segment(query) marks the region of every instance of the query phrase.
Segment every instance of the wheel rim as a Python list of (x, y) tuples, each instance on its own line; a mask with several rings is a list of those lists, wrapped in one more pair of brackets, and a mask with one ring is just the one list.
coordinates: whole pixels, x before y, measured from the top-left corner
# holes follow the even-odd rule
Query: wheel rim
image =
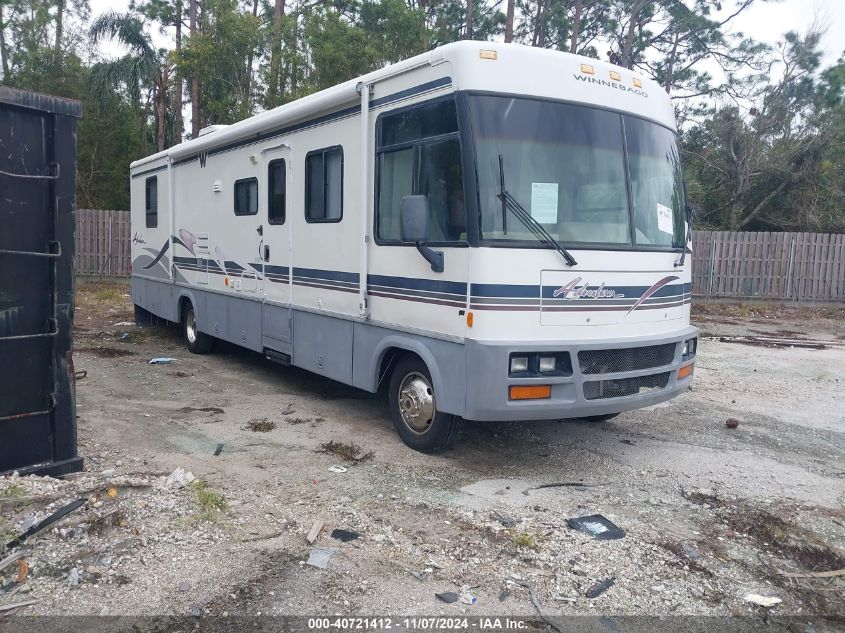
[(186, 314), (186, 335), (187, 339), (190, 344), (195, 344), (197, 337), (197, 329), (195, 317), (193, 309), (189, 309)]
[(402, 381), (398, 393), (398, 408), (404, 424), (413, 432), (420, 435), (425, 434), (430, 428), (436, 413), (433, 389), (428, 379), (419, 372), (413, 372), (406, 375)]

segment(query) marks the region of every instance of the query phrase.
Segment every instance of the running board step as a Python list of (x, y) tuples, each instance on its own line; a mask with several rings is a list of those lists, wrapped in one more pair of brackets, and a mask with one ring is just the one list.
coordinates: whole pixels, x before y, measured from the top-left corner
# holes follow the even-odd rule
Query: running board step
[(290, 355), (267, 348), (265, 348), (264, 352), (267, 359), (274, 362), (287, 366), (291, 366), (291, 357)]

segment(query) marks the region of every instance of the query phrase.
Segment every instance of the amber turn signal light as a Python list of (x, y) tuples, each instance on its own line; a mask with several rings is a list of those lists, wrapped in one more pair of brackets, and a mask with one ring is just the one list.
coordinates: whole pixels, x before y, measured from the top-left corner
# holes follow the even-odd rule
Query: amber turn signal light
[(509, 396), (510, 400), (543, 399), (551, 397), (551, 385), (531, 385), (529, 386), (511, 386), (509, 390)]
[(693, 372), (694, 363), (681, 367), (678, 371), (678, 378), (679, 380), (690, 376)]

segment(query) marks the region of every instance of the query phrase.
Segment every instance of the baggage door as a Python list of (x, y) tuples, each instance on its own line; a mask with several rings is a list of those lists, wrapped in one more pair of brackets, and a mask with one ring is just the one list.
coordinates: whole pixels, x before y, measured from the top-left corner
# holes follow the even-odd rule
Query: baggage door
[(291, 302), (291, 239), (290, 206), (291, 172), (290, 147), (283, 145), (264, 151), (264, 172), (260, 180), (265, 184), (260, 191), (265, 200), (258, 207), (265, 210), (262, 240), (260, 250), (263, 263), (263, 299), (262, 324), (263, 346), (286, 354), (290, 354), (291, 330), (290, 306)]

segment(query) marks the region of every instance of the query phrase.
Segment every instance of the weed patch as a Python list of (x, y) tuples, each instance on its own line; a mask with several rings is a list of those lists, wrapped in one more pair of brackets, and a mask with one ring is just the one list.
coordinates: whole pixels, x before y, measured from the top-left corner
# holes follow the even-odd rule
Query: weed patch
[(331, 441), (322, 444), (317, 452), (334, 455), (352, 463), (359, 463), (367, 461), (373, 458), (375, 454), (371, 451), (363, 454), (363, 449), (358, 444)]
[(247, 429), (253, 432), (259, 432), (264, 433), (272, 431), (277, 427), (276, 423), (266, 418), (256, 418), (248, 422), (246, 426)]

